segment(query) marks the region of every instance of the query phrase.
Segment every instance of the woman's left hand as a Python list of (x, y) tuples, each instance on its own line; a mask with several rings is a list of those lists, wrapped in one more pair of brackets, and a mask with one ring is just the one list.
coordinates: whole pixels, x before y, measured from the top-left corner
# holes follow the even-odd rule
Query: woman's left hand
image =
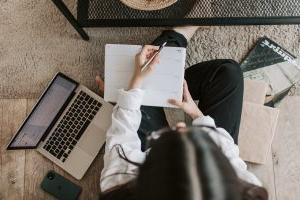
[(189, 91), (188, 86), (186, 80), (184, 80), (183, 89), (183, 97), (181, 101), (179, 101), (175, 99), (169, 99), (169, 103), (176, 106), (180, 108), (186, 113), (193, 119), (195, 119), (199, 117), (203, 116), (203, 114), (198, 107), (194, 101)]
[(142, 48), (141, 52), (136, 55), (135, 60), (135, 71), (133, 75), (129, 86), (129, 90), (132, 89), (141, 87), (143, 81), (145, 77), (152, 73), (155, 67), (155, 65), (159, 63), (159, 56), (157, 55), (149, 64), (146, 68), (145, 70), (141, 71), (141, 70), (143, 66), (153, 55), (159, 48), (158, 46), (146, 45)]

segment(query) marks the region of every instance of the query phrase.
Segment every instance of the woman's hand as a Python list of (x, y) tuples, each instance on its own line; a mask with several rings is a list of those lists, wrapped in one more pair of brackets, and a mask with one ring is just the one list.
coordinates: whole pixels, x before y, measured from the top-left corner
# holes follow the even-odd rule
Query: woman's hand
[(136, 55), (135, 60), (135, 71), (133, 76), (130, 82), (129, 86), (129, 90), (131, 89), (140, 88), (142, 84), (145, 77), (152, 73), (154, 69), (156, 64), (159, 63), (159, 56), (157, 55), (150, 63), (146, 68), (145, 70), (141, 71), (142, 67), (152, 56), (159, 48), (158, 46), (146, 45), (142, 48), (141, 52)]
[(173, 105), (177, 106), (183, 110), (186, 113), (193, 119), (195, 119), (199, 117), (203, 116), (203, 114), (195, 103), (188, 89), (188, 86), (186, 80), (184, 80), (183, 89), (183, 97), (182, 101), (180, 101), (173, 99), (169, 99), (169, 101), (168, 102)]

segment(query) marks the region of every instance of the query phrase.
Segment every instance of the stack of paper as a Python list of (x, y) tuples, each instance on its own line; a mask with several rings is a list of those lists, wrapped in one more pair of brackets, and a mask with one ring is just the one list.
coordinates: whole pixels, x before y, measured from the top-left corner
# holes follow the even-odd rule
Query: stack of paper
[(275, 108), (268, 107), (263, 105), (267, 89), (267, 85), (263, 82), (255, 81), (245, 81), (244, 98), (243, 106), (240, 129), (239, 138), (239, 143), (240, 155), (242, 159), (246, 161), (261, 164), (265, 164), (267, 156), (270, 150), (278, 120), (279, 110)]
[(285, 95), (288, 90), (300, 80), (300, 60), (295, 56), (274, 41), (267, 37), (262, 37), (260, 39), (241, 64), (241, 68), (245, 79), (254, 80), (258, 80), (266, 82), (268, 84), (269, 88), (268, 92), (269, 98), (274, 104), (281, 99), (281, 97)]

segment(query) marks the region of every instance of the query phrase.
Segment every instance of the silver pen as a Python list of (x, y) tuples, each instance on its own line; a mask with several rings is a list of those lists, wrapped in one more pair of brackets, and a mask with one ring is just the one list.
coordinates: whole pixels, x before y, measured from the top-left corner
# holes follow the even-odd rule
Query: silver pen
[(153, 60), (161, 51), (165, 46), (166, 46), (167, 42), (165, 42), (161, 45), (160, 45), (159, 49), (155, 52), (153, 56), (142, 66), (141, 71), (143, 72), (146, 68)]

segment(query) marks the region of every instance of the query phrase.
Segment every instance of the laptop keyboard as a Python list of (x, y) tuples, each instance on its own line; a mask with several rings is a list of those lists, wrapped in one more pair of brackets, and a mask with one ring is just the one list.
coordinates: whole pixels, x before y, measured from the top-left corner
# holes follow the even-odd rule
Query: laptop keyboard
[(43, 147), (47, 151), (58, 159), (64, 162), (68, 157), (71, 152), (84, 132), (99, 110), (101, 108), (102, 104), (84, 92), (80, 91), (79, 95), (78, 95), (53, 132)]

